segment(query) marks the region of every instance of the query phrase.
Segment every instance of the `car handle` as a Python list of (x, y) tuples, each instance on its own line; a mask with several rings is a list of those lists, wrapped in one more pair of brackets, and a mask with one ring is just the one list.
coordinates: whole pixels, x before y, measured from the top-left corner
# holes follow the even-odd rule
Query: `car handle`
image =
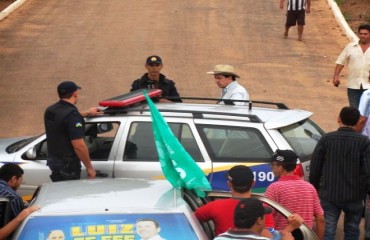
[(99, 178), (106, 178), (110, 175), (109, 174), (101, 172), (100, 170), (96, 170), (95, 173), (96, 171), (96, 177)]

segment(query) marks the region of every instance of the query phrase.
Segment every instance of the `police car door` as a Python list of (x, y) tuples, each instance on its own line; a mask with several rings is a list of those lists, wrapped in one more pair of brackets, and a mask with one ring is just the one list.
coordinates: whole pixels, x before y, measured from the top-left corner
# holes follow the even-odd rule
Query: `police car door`
[[(118, 158), (114, 167), (115, 177), (141, 177), (145, 178), (149, 177), (154, 178), (162, 178), (164, 177), (162, 172), (157, 151), (154, 140), (151, 120), (150, 116), (139, 116), (141, 117), (131, 116), (133, 117), (128, 117), (125, 129), (125, 132), (122, 137), (123, 140), (118, 153)], [(206, 161), (203, 155), (206, 151), (197, 132), (192, 119), (188, 118), (175, 118), (167, 117), (165, 119), (176, 137), (185, 149), (199, 166), (206, 171), (210, 169), (210, 165), (209, 161)], [(170, 139), (166, 139), (166, 141), (173, 141)]]

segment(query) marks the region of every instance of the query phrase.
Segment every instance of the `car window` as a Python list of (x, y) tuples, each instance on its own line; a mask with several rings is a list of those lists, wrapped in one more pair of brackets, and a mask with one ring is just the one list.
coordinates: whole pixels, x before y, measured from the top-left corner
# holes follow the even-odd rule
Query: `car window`
[[(92, 161), (107, 161), (116, 135), (119, 127), (119, 123), (113, 122), (103, 122), (99, 123), (87, 123), (85, 127), (85, 142), (89, 150), (90, 157)], [(36, 160), (46, 160), (48, 153), (47, 142), (45, 138), (44, 140), (39, 143), (35, 145), (36, 153)], [(22, 157), (23, 159), (27, 159), (25, 153)]]
[[(124, 156), (124, 161), (158, 161), (158, 156), (154, 140), (154, 136), (152, 130), (152, 122), (133, 122), (130, 127), (125, 149)], [(189, 125), (182, 123), (168, 123), (172, 131), (182, 145), (195, 161), (200, 162), (204, 161), (203, 157), (197, 144)]]
[(265, 139), (259, 130), (252, 128), (248, 128), (225, 126), (197, 125), (198, 130), (204, 142), (208, 152), (214, 162), (268, 162), (272, 154), (272, 151)]
[[(43, 216), (39, 216), (31, 218), (26, 222), (19, 235), (16, 239), (20, 240), (31, 239), (47, 239), (48, 235), (63, 236), (61, 239), (116, 239), (129, 240), (145, 238), (147, 233), (151, 237), (157, 234), (156, 228), (160, 230), (158, 234), (165, 239), (187, 240), (192, 239), (198, 239), (194, 229), (190, 222), (187, 218), (184, 213), (159, 213), (155, 214), (147, 213), (133, 214), (92, 214)], [(139, 220), (147, 222), (140, 226)], [(153, 220), (157, 225), (152, 224)]]
[(101, 123), (87, 123), (85, 129), (85, 142), (89, 150), (91, 161), (107, 161), (109, 157), (113, 143), (119, 127), (119, 123), (115, 122), (103, 122)]
[(290, 125), (286, 127), (279, 129), (281, 133), (285, 138), (292, 148), (293, 151), (299, 156), (300, 160), (309, 160), (311, 156), (318, 141), (324, 133), (324, 131), (318, 127), (315, 123), (308, 119), (304, 121)]

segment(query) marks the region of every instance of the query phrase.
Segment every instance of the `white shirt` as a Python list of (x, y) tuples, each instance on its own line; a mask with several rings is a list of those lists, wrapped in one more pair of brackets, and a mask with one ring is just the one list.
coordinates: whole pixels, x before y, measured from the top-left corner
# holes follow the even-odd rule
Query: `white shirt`
[[(222, 91), (221, 92), (221, 99), (241, 100), (249, 100), (249, 95), (246, 89), (242, 86), (236, 81), (232, 81), (226, 88), (225, 88), (222, 90), (225, 91), (224, 95)], [(234, 102), (235, 105), (247, 105), (247, 103), (245, 102)], [(219, 103), (223, 104), (225, 103), (221, 102)]]
[(370, 89), (364, 91), (361, 97), (360, 101), (359, 108), (358, 108), (361, 115), (367, 118), (367, 121), (362, 131), (362, 133), (370, 138), (370, 116), (369, 118), (370, 112)]
[(342, 52), (338, 58), (335, 64), (347, 65), (348, 69), (348, 88), (355, 89), (360, 89), (361, 83), (364, 89), (370, 89), (369, 77), (370, 65), (370, 47), (364, 54), (359, 43), (357, 42), (352, 42), (347, 45)]

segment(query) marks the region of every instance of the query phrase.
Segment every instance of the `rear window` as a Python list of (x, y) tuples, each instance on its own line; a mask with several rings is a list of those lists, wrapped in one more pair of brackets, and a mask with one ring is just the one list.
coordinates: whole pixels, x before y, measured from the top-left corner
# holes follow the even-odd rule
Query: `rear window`
[(20, 235), (14, 238), (20, 240), (31, 239), (62, 239), (85, 240), (125, 240), (148, 239), (157, 235), (165, 239), (187, 240), (192, 239), (198, 239), (191, 225), (186, 217), (183, 213), (175, 213), (171, 214), (108, 214), (74, 215), (52, 216), (41, 216), (30, 218), (22, 229)]
[(213, 162), (269, 162), (273, 152), (272, 151), (261, 132), (257, 129), (253, 128), (207, 125), (196, 125), (209, 154)]
[(322, 136), (325, 132), (317, 126), (314, 122), (309, 119), (296, 123), (280, 129), (279, 130), (285, 138), (292, 148), (294, 152), (298, 155), (301, 161), (305, 161), (310, 160), (311, 156), (318, 141)]

